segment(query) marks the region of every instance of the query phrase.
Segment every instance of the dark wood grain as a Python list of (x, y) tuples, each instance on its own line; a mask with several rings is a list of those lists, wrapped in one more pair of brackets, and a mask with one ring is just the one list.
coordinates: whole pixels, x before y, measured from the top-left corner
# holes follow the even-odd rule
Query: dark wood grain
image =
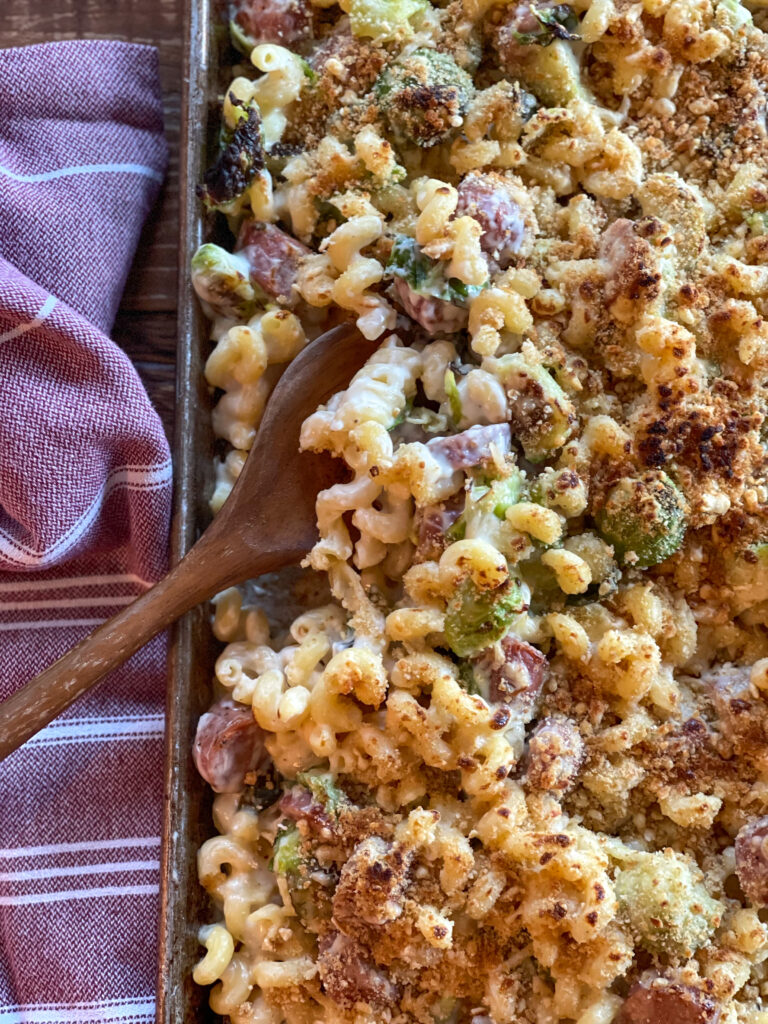
[(169, 438), (172, 434), (175, 349), (179, 194), (179, 137), (184, 41), (184, 0), (45, 0), (0, 0), (0, 48), (19, 46), (54, 40), (78, 38), (112, 38), (157, 46), (164, 99), (165, 128), (170, 150), (169, 172), (160, 197), (145, 226), (112, 335), (134, 361), (161, 416)]

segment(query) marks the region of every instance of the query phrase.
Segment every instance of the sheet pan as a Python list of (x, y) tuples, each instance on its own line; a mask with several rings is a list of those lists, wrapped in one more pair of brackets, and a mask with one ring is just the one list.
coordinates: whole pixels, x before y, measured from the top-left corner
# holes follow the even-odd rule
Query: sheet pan
[[(211, 919), (211, 910), (196, 877), (196, 850), (212, 832), (210, 792), (196, 772), (190, 754), (197, 719), (210, 703), (212, 670), (215, 653), (206, 606), (193, 610), (176, 625), (171, 638), (167, 707), (165, 761), (165, 787), (156, 1022), (164, 1024), (202, 1024), (220, 1019), (207, 1008), (207, 995), (192, 982), (191, 971), (200, 954), (197, 933), (200, 922)], [(218, 0), (187, 0), (186, 44), (181, 134), (179, 269), (174, 508), (172, 530), (172, 557), (175, 562), (186, 553), (210, 518), (206, 502), (211, 490), (213, 442), (210, 417), (211, 401), (202, 373), (208, 347), (208, 327), (195, 299), (187, 271), (192, 254), (203, 239), (210, 237), (214, 227), (204, 217), (194, 189), (208, 163), (209, 144), (216, 129), (219, 66), (228, 47)]]
[[(211, 518), (207, 503), (213, 487), (214, 439), (211, 426), (211, 399), (202, 371), (210, 348), (210, 328), (195, 297), (188, 271), (192, 255), (203, 240), (232, 244), (222, 220), (206, 216), (194, 190), (219, 147), (220, 98), (230, 79), (232, 63), (241, 60), (230, 44), (226, 16), (227, 0), (187, 0), (183, 117), (181, 136), (181, 220), (180, 224), (176, 414), (174, 451), (175, 485), (172, 554), (174, 562), (184, 556)], [(213, 701), (213, 665), (220, 647), (212, 636), (208, 606), (196, 609), (178, 623), (171, 637), (166, 725), (165, 784), (156, 1024), (209, 1024), (222, 1019), (207, 1007), (207, 992), (194, 985), (190, 974), (202, 951), (196, 936), (200, 925), (217, 917), (197, 879), (196, 856), (201, 843), (215, 832), (211, 818), (212, 793), (197, 773), (190, 755), (198, 719)], [(248, 585), (247, 598), (265, 608), (277, 633), (285, 631), (296, 614), (329, 598), (325, 584), (296, 568), (287, 568)]]

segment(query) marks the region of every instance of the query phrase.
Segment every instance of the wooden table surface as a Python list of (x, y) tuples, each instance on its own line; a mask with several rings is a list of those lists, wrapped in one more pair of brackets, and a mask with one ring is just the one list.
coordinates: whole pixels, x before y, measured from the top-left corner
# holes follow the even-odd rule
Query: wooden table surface
[(112, 335), (134, 361), (171, 438), (173, 428), (176, 327), (176, 287), (177, 275), (179, 132), (184, 40), (183, 0), (44, 0), (0, 0), (0, 48), (73, 38), (112, 38), (153, 45), (158, 48), (164, 100), (166, 134), (170, 151), (169, 171), (160, 197), (145, 226)]

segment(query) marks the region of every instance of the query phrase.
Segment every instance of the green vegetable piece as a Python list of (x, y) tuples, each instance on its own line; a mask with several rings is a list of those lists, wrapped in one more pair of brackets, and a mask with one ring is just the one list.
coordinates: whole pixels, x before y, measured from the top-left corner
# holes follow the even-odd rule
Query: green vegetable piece
[(458, 306), (465, 306), (470, 298), (475, 297), (487, 285), (471, 286), (455, 278), (446, 279), (444, 275), (444, 264), (425, 256), (414, 239), (405, 235), (398, 235), (395, 240), (386, 269), (394, 277), (399, 277), (405, 280), (413, 291), (423, 296), (437, 298)]
[(615, 885), (620, 911), (634, 933), (636, 940), (650, 953), (684, 957), (688, 957), (706, 943), (721, 921), (723, 908), (719, 901), (711, 897), (701, 880), (700, 872), (680, 855), (668, 849), (662, 852), (638, 854), (637, 862), (618, 873)]
[(493, 513), (499, 520), (505, 520), (507, 510), (519, 501), (522, 491), (522, 477), (516, 469), (507, 477), (494, 481), (491, 486), (488, 504), (492, 506)]
[(715, 13), (715, 21), (718, 27), (736, 33), (747, 26), (753, 24), (751, 12), (737, 0), (719, 0)]
[(349, 800), (346, 795), (335, 782), (333, 777), (330, 773), (312, 772), (297, 773), (297, 781), (311, 791), (316, 800), (318, 800), (329, 813), (337, 816), (344, 807), (349, 805)]
[(522, 490), (522, 476), (514, 468), (508, 476), (492, 481), (489, 485), (475, 486), (469, 492), (465, 514), (468, 524), (472, 526), (471, 536), (481, 536), (480, 519), (487, 521), (488, 515), (504, 522), (507, 509), (519, 500)]
[(350, 0), (348, 8), (350, 27), (353, 34), (360, 37), (369, 37), (381, 42), (397, 38), (408, 38), (413, 35), (413, 26), (410, 20), (416, 16), (424, 14), (430, 6), (427, 0)]
[(604, 507), (594, 516), (599, 535), (614, 548), (614, 554), (618, 561), (639, 568), (645, 568), (658, 564), (675, 553), (682, 543), (687, 527), (683, 494), (665, 473), (653, 472), (639, 478), (624, 477), (611, 489)]
[(421, 427), (424, 432), (428, 434), (436, 434), (445, 433), (448, 429), (446, 417), (430, 409), (420, 406), (415, 406), (406, 417), (408, 422)]
[(445, 531), (445, 535), (448, 541), (452, 543), (464, 539), (466, 535), (466, 530), (467, 526), (466, 521), (462, 515)]
[(508, 476), (487, 482), (476, 481), (466, 494), (465, 507), (461, 515), (446, 531), (446, 537), (452, 542), (463, 539), (467, 536), (486, 540), (496, 546), (500, 551), (504, 551), (508, 542), (514, 533), (506, 524), (506, 510), (519, 500), (522, 492), (522, 477), (517, 469), (513, 469)]
[(278, 831), (273, 847), (273, 854), (268, 866), (273, 871), (285, 879), (293, 908), (304, 926), (316, 931), (320, 922), (330, 920), (332, 913), (331, 899), (334, 881), (331, 875), (321, 869), (316, 860), (305, 852), (302, 845), (302, 837), (296, 825), (291, 824)]
[(408, 398), (403, 408), (387, 429), (391, 431), (405, 422), (413, 411), (413, 398)]
[(230, 38), (233, 45), (238, 51), (247, 57), (250, 57), (252, 51), (258, 43), (246, 32), (243, 29), (235, 19), (229, 20), (229, 28)]
[(565, 596), (558, 584), (555, 574), (549, 567), (542, 564), (540, 559), (542, 552), (537, 551), (533, 557), (518, 564), (518, 569), (524, 582), (530, 591), (530, 608), (536, 614), (543, 614), (560, 609), (565, 603)]
[(537, 47), (530, 61), (526, 61), (522, 74), (526, 85), (548, 106), (563, 106), (572, 100), (578, 98), (590, 100), (590, 94), (582, 82), (579, 62), (573, 50), (567, 42), (561, 39), (556, 39), (548, 45)]
[(593, 581), (582, 594), (569, 594), (565, 602), (569, 605), (583, 605), (597, 601), (616, 591), (621, 578), (621, 573), (613, 556), (610, 546), (590, 530), (564, 539), (563, 548), (582, 558), (588, 564)]
[(436, 274), (436, 262), (424, 255), (415, 240), (409, 236), (399, 234), (395, 239), (387, 266), (387, 270), (394, 276), (402, 277), (416, 292), (429, 286), (431, 277)]
[(541, 28), (536, 31), (528, 33), (515, 32), (514, 37), (517, 42), (523, 45), (529, 45), (548, 46), (557, 39), (571, 41), (581, 39), (576, 30), (579, 26), (578, 18), (571, 7), (565, 4), (559, 4), (550, 8), (537, 8), (531, 5), (531, 12), (540, 23)]
[(318, 81), (318, 75), (307, 61), (303, 58), (299, 58), (299, 62), (303, 72), (304, 76), (312, 86)]
[(754, 237), (759, 237), (768, 234), (768, 211), (753, 211), (745, 217), (747, 223), (750, 230), (750, 234)]
[(273, 846), (273, 854), (268, 867), (277, 874), (298, 876), (301, 872), (305, 860), (302, 849), (302, 840), (298, 828), (292, 824), (278, 831)]
[(470, 694), (480, 694), (480, 689), (471, 662), (466, 660), (461, 660), (458, 666), (458, 680), (461, 686)]
[(455, 376), (453, 372), (450, 368), (446, 368), (444, 379), (444, 386), (447, 396), (452, 418), (457, 427), (462, 418), (462, 403)]
[(428, 148), (446, 139), (460, 127), (474, 89), (471, 77), (461, 69), (450, 55), (436, 50), (418, 48), (385, 69), (373, 85), (373, 92), (398, 141), (417, 145)]
[(507, 552), (508, 545), (516, 534), (506, 522), (506, 510), (519, 500), (523, 489), (522, 478), (517, 469), (513, 469), (508, 476), (487, 482), (476, 481), (467, 493), (464, 510), (461, 515), (446, 531), (446, 537), (452, 542), (468, 537), (486, 540), (503, 552)]
[(572, 432), (576, 419), (574, 407), (562, 388), (545, 367), (528, 361), (522, 354), (516, 353), (498, 358), (496, 374), (505, 386), (510, 398), (510, 421), (513, 435), (522, 443), (526, 459), (534, 463), (541, 462), (566, 443)]
[(456, 655), (462, 658), (470, 657), (500, 639), (507, 633), (513, 619), (524, 610), (526, 606), (519, 580), (511, 578), (501, 586), (489, 591), (481, 591), (470, 578), (465, 578), (456, 589), (449, 602), (445, 617), (445, 636), (450, 647)]
[(314, 205), (318, 213), (321, 222), (335, 222), (337, 226), (347, 222), (347, 218), (343, 215), (336, 205), (328, 200), (314, 197)]
[(246, 259), (238, 254), (234, 254), (213, 243), (206, 243), (197, 250), (191, 262), (191, 277), (193, 286), (199, 298), (210, 306), (215, 313), (240, 320), (249, 320), (256, 310), (258, 295), (249, 279), (250, 268)]
[(233, 204), (250, 186), (256, 176), (267, 165), (263, 144), (261, 116), (257, 105), (253, 103), (246, 105), (241, 101), (232, 100), (237, 114), (237, 123), (231, 135), (224, 135), (222, 151), (215, 165), (206, 173), (203, 185), (198, 186), (197, 193), (208, 209), (220, 209), (224, 212), (230, 212)]
[(449, 996), (443, 996), (430, 1007), (430, 1012), (434, 1020), (435, 1024), (455, 1024), (459, 1019), (463, 1005), (456, 998)]

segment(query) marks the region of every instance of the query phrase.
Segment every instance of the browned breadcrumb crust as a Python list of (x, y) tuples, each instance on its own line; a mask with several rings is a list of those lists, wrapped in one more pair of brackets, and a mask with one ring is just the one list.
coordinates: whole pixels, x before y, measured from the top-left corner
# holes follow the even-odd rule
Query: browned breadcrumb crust
[(351, 134), (376, 118), (366, 95), (388, 59), (387, 47), (354, 37), (346, 30), (335, 30), (325, 38), (310, 59), (311, 68), (318, 77), (312, 88), (306, 91), (297, 102), (295, 112), (283, 138), (284, 142), (295, 144), (306, 150), (317, 146), (331, 129)]
[[(648, 170), (676, 170), (685, 176), (686, 180), (704, 184), (714, 179), (721, 184), (728, 184), (737, 168), (747, 161), (765, 162), (768, 158), (768, 141), (765, 130), (765, 98), (761, 84), (768, 80), (768, 50), (763, 32), (751, 32), (743, 54), (733, 60), (717, 60), (690, 67), (682, 76), (675, 100), (675, 114), (666, 118), (642, 113), (644, 97), (633, 97), (632, 130), (643, 151)], [(654, 51), (654, 63), (657, 67), (669, 54), (656, 58), (663, 48)]]

